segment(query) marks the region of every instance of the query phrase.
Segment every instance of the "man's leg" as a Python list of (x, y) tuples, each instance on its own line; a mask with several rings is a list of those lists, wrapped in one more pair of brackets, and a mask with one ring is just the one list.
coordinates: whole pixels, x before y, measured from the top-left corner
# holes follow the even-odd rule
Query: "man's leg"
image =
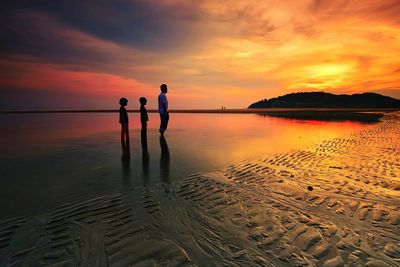
[(160, 113), (160, 131), (161, 135), (163, 135), (166, 128), (166, 118), (165, 114)]
[(164, 127), (164, 131), (167, 129), (169, 120), (169, 113), (166, 113), (165, 118)]

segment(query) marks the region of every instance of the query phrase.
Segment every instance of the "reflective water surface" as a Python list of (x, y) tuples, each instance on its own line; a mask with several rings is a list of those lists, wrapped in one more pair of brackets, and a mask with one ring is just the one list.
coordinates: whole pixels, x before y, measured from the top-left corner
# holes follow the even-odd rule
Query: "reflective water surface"
[(193, 173), (213, 171), (241, 161), (260, 158), (272, 153), (280, 153), (307, 147), (326, 139), (338, 137), (369, 127), (370, 124), (349, 121), (341, 122), (328, 122), (312, 120), (303, 121), (248, 114), (171, 114), (170, 124), (164, 138), (159, 137), (158, 129), (159, 119), (158, 114), (149, 114), (149, 124), (147, 132), (141, 132), (138, 114), (130, 114), (130, 145), (129, 154), (123, 151), (120, 140), (120, 127), (117, 114), (107, 113), (67, 113), (63, 114), (0, 114), (1, 152), (0, 159), (0, 174), (2, 186), (0, 188), (0, 219), (18, 215), (30, 215), (39, 214), (68, 201), (92, 198), (110, 192), (126, 192), (137, 186), (176, 182)]

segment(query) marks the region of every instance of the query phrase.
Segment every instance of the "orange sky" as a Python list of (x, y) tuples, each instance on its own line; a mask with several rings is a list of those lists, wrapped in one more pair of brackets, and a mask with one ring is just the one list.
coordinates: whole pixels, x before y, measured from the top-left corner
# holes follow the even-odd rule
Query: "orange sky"
[[(62, 107), (85, 108), (85, 104), (74, 99), (91, 98), (90, 108), (109, 108), (115, 106), (116, 100), (122, 96), (132, 99), (135, 108), (138, 96), (148, 96), (150, 109), (155, 106), (160, 83), (167, 83), (170, 89), (169, 97), (172, 108), (243, 108), (256, 101), (292, 92), (321, 90), (337, 93), (350, 93), (374, 91), (400, 98), (400, 2), (396, 0), (370, 1), (339, 0), (255, 1), (227, 1), (218, 0), (190, 1), (176, 0), (160, 1), (150, 0), (111, 5), (102, 3), (92, 9), (86, 20), (81, 20), (63, 11), (68, 3), (63, 6), (42, 7), (20, 3), (9, 5), (0, 30), (9, 42), (0, 46), (0, 93), (5, 100), (10, 94), (14, 97), (31, 92), (28, 98), (35, 102), (35, 92), (58, 96)], [(84, 15), (91, 9), (83, 4), (76, 4), (75, 8)], [(12, 98), (5, 103), (0, 101), (1, 107), (11, 107)], [(38, 106), (47, 107), (44, 99)]]

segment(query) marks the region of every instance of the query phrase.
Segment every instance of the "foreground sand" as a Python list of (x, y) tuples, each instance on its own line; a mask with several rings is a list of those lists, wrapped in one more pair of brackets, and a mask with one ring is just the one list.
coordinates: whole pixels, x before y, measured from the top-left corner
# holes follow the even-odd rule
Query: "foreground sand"
[[(255, 162), (244, 162), (213, 173), (191, 175), (181, 183), (137, 188), (128, 193), (108, 195), (83, 202), (67, 203), (47, 214), (29, 218), (12, 218), (0, 222), (0, 266), (218, 266), (400, 266), (400, 114), (388, 114), (383, 119), (382, 123), (350, 136), (329, 140), (308, 149), (270, 156)], [(312, 192), (306, 189), (312, 185)]]

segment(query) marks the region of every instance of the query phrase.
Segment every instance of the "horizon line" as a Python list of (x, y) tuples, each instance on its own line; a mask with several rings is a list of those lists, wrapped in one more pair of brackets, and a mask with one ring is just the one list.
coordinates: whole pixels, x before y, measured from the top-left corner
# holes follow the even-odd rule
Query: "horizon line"
[[(239, 113), (271, 113), (297, 111), (322, 111), (330, 112), (328, 111), (351, 112), (386, 111), (400, 111), (400, 108), (237, 108), (233, 109), (172, 109), (168, 112), (173, 113)], [(23, 109), (14, 110), (10, 109), (11, 110), (0, 110), (0, 114), (12, 114), (35, 113), (115, 113), (119, 112), (119, 109), (42, 109), (44, 110), (27, 109), (23, 110)], [(140, 109), (128, 109), (127, 111), (131, 113), (140, 113)], [(150, 113), (158, 113), (158, 109), (148, 109), (147, 112)]]

